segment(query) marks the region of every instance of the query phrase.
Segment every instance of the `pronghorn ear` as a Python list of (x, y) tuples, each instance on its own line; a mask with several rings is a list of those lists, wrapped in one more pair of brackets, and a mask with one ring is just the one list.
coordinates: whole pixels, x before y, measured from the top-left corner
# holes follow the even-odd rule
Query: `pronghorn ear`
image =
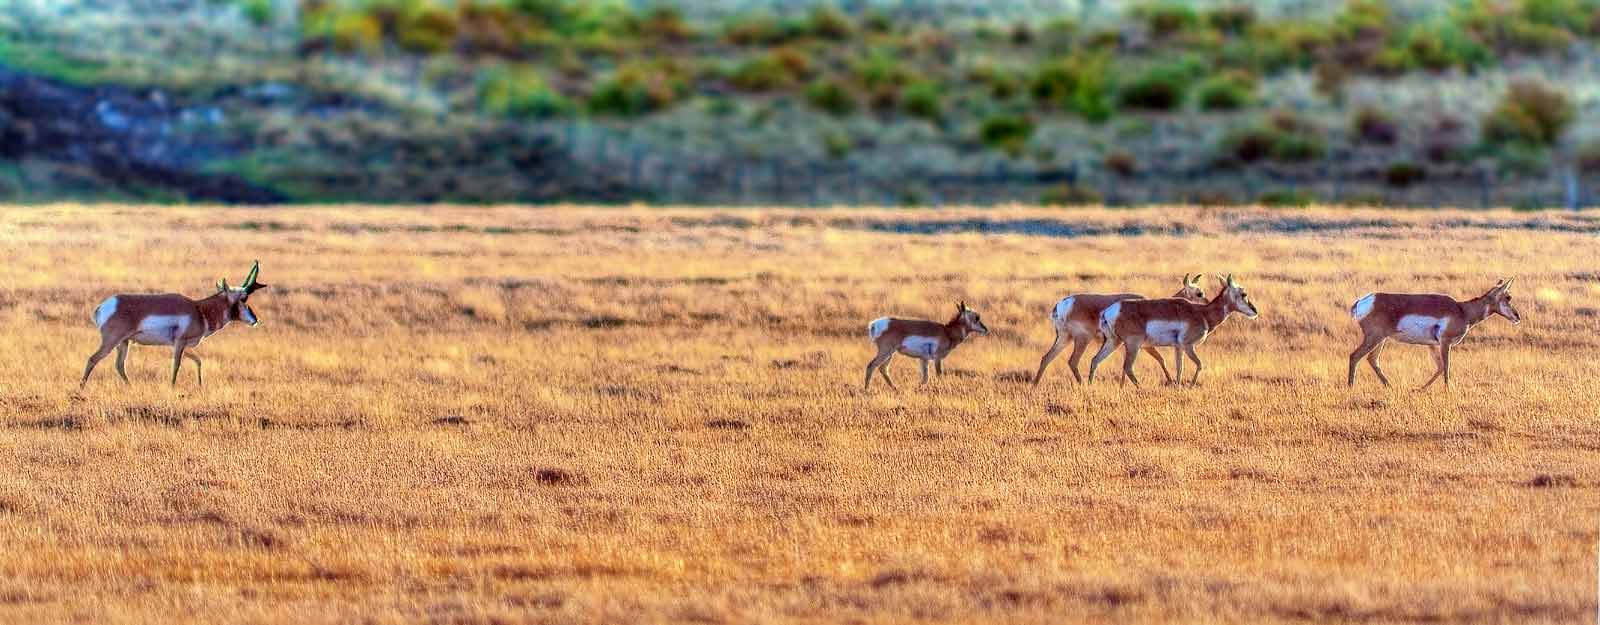
[(228, 286), (225, 278), (221, 278), (217, 284), (218, 292), (220, 293), (228, 291)]
[(968, 309), (963, 299), (958, 302), (958, 313), (964, 312)]
[(1232, 272), (1226, 276), (1226, 286), (1230, 288), (1236, 287), (1235, 285)]
[(1499, 289), (1502, 293), (1509, 292), (1509, 290), (1512, 285), (1514, 278), (1509, 279), (1505, 279), (1499, 287)]
[(1226, 278), (1220, 274), (1213, 274), (1213, 276), (1219, 285), (1221, 287), (1226, 288), (1228, 283)]
[(1188, 286), (1192, 285), (1191, 278), (1190, 274), (1186, 273), (1183, 279), (1183, 284)]

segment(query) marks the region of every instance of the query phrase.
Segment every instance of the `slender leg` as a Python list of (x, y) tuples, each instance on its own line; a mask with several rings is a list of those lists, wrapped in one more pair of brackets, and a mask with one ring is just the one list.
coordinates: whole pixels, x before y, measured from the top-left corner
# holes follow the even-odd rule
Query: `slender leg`
[[(1174, 345), (1174, 350), (1176, 377), (1176, 384), (1181, 386), (1183, 377), (1182, 372), (1184, 360), (1183, 347), (1182, 345)], [(1170, 377), (1168, 382), (1171, 382)]]
[[(1082, 356), (1085, 351), (1089, 341), (1089, 336), (1080, 336), (1074, 338), (1074, 348), (1069, 357), (1068, 365), (1076, 383), (1082, 384), (1083, 380), (1080, 374), (1079, 365)], [(1102, 344), (1106, 339), (1102, 338)]]
[(1064, 347), (1067, 336), (1058, 329), (1053, 344), (1041, 359), (1039, 366), (1033, 381), (1034, 386), (1038, 385), (1047, 367), (1057, 356)]
[(887, 374), (887, 366), (893, 358), (893, 353), (891, 350), (885, 357), (883, 361), (878, 368), (878, 372), (884, 381), (893, 389), (897, 389), (892, 380)]
[(1361, 344), (1350, 354), (1347, 381), (1347, 386), (1353, 386), (1356, 372), (1356, 368), (1361, 359), (1383, 342), (1384, 338), (1371, 335), (1365, 335)]
[(921, 379), (921, 384), (925, 385), (928, 381), (929, 361), (925, 359), (920, 359)]
[(1099, 365), (1107, 358), (1117, 345), (1118, 341), (1113, 337), (1106, 337), (1099, 351), (1091, 361), (1088, 379), (1092, 384)]
[(171, 379), (171, 385), (175, 387), (178, 373), (181, 367), (181, 363), (185, 349), (184, 343), (180, 340), (174, 345), (173, 360), (174, 362)]
[(942, 359), (934, 361), (936, 376), (942, 377), (943, 374), (942, 369)]
[(893, 351), (888, 351), (880, 350), (866, 366), (866, 373), (863, 390), (869, 389), (871, 380), (874, 372), (881, 366), (886, 363)]
[(124, 383), (130, 383), (125, 371), (125, 361), (129, 347), (129, 341), (123, 341), (117, 345), (117, 357), (115, 363), (117, 373)]
[(1444, 373), (1444, 363), (1440, 351), (1436, 351), (1433, 353), (1436, 364), (1436, 370), (1433, 376), (1417, 390), (1425, 390)]
[(203, 364), (201, 360), (192, 350), (189, 350), (184, 353), (184, 357), (194, 362), (197, 373), (197, 384), (203, 387), (203, 375), (202, 368)]
[(1193, 362), (1195, 369), (1191, 382), (1191, 384), (1197, 385), (1200, 372), (1203, 367), (1202, 361), (1198, 358), (1194, 344), (1187, 344), (1185, 349), (1190, 358)]
[(1450, 357), (1451, 343), (1447, 342), (1441, 342), (1440, 351), (1440, 355), (1443, 373), (1444, 384), (1447, 389), (1450, 385)]
[(1125, 376), (1123, 382), (1132, 381), (1136, 387), (1141, 386), (1134, 373), (1133, 365), (1141, 348), (1142, 338), (1138, 337), (1129, 337), (1124, 340), (1125, 358), (1123, 363)]
[(1144, 346), (1145, 352), (1151, 355), (1158, 363), (1162, 371), (1164, 378), (1167, 383), (1171, 383), (1173, 379), (1171, 374), (1168, 369), (1160, 352), (1153, 346)]
[(127, 341), (132, 335), (131, 333), (112, 341), (110, 336), (102, 333), (102, 344), (98, 350), (92, 355), (88, 359), (82, 379), (80, 382), (80, 389), (84, 388), (89, 377), (93, 370), (100, 360), (104, 359), (115, 347)]
[(1377, 346), (1372, 349), (1367, 355), (1366, 358), (1371, 368), (1386, 388), (1390, 384), (1384, 373), (1381, 369), (1378, 362), (1378, 357), (1383, 348), (1384, 342), (1380, 340)]

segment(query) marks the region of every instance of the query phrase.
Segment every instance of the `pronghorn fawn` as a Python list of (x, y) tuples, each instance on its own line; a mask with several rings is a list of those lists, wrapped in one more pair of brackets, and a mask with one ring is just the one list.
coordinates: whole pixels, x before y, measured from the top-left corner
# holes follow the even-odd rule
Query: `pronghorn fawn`
[(1364, 356), (1381, 382), (1387, 387), (1390, 383), (1379, 366), (1378, 357), (1382, 347), (1390, 337), (1404, 343), (1431, 346), (1436, 365), (1436, 372), (1419, 390), (1425, 389), (1442, 376), (1447, 387), (1450, 382), (1450, 349), (1463, 339), (1470, 328), (1497, 313), (1517, 325), (1521, 319), (1519, 312), (1512, 306), (1510, 293), (1511, 280), (1501, 280), (1489, 291), (1478, 297), (1461, 302), (1443, 294), (1411, 294), (1373, 293), (1365, 295), (1353, 304), (1350, 312), (1363, 332), (1362, 342), (1349, 357), (1347, 385), (1353, 386), (1358, 363)]
[(1254, 320), (1259, 314), (1243, 288), (1236, 283), (1231, 274), (1224, 278), (1218, 277), (1223, 289), (1207, 303), (1199, 304), (1180, 299), (1132, 300), (1115, 303), (1107, 308), (1100, 317), (1100, 329), (1108, 339), (1091, 363), (1089, 378), (1091, 382), (1100, 363), (1120, 344), (1126, 351), (1123, 367), (1126, 381), (1131, 380), (1137, 387), (1139, 383), (1133, 372), (1133, 364), (1140, 349), (1147, 345), (1173, 347), (1178, 384), (1182, 384), (1184, 353), (1192, 360), (1196, 367), (1191, 384), (1197, 384), (1202, 365), (1195, 348), (1232, 314), (1236, 312)]
[(922, 384), (928, 381), (928, 362), (933, 361), (937, 375), (942, 375), (942, 361), (971, 334), (988, 335), (988, 329), (982, 322), (978, 313), (960, 302), (955, 316), (943, 324), (932, 321), (884, 317), (872, 321), (868, 326), (869, 336), (877, 348), (877, 353), (867, 365), (864, 389), (869, 388), (875, 370), (891, 388), (896, 388), (885, 370), (896, 352), (921, 361)]
[[(1068, 365), (1075, 381), (1082, 384), (1079, 366), (1082, 355), (1092, 337), (1101, 336), (1098, 325), (1100, 314), (1112, 304), (1126, 300), (1145, 299), (1141, 295), (1129, 293), (1111, 294), (1082, 293), (1069, 296), (1061, 300), (1051, 309), (1051, 321), (1056, 333), (1054, 344), (1043, 356), (1033, 381), (1034, 386), (1038, 385), (1047, 367), (1059, 354), (1070, 340), (1074, 347), (1068, 358)], [(1200, 282), (1201, 274), (1191, 277), (1186, 274), (1183, 280), (1183, 287), (1171, 297), (1199, 303), (1206, 301)], [(1164, 376), (1169, 382), (1172, 378), (1160, 353), (1152, 346), (1145, 349), (1160, 365)]]
[(225, 279), (218, 283), (216, 293), (198, 301), (179, 294), (119, 294), (106, 299), (94, 310), (94, 320), (100, 330), (102, 342), (98, 350), (89, 357), (79, 388), (84, 386), (96, 365), (114, 349), (117, 353), (116, 369), (123, 382), (129, 382), (123, 366), (130, 343), (171, 346), (174, 350), (171, 383), (175, 386), (181, 361), (186, 357), (194, 362), (197, 374), (197, 383), (203, 384), (202, 361), (192, 350), (204, 339), (236, 319), (254, 327), (259, 321), (247, 301), (254, 292), (269, 287), (257, 281), (260, 265), (256, 262), (241, 287), (229, 288)]

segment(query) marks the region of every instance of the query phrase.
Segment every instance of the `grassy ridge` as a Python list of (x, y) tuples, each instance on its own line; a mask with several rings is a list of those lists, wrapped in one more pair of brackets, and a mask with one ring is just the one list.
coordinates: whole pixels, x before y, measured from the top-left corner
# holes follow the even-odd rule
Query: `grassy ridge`
[[(1288, 177), (1355, 180), (1387, 193), (1433, 184), (1460, 188), (1483, 176), (1542, 181), (1553, 168), (1600, 174), (1589, 84), (1600, 22), (1600, 4), (1592, 0), (1486, 0), (1408, 5), (1355, 0), (1305, 15), (1258, 12), (1250, 4), (1135, 3), (1107, 18), (1084, 20), (1059, 12), (1047, 19), (958, 19), (866, 8), (848, 12), (823, 3), (804, 10), (707, 15), (666, 4), (636, 7), (621, 2), (372, 0), (309, 0), (295, 3), (221, 2), (174, 16), (32, 17), (0, 26), (0, 60), (72, 81), (160, 86), (205, 99), (221, 96), (233, 122), (220, 130), (268, 156), (305, 154), (304, 166), (240, 170), (264, 159), (238, 158), (231, 169), (309, 200), (350, 197), (362, 187), (349, 181), (383, 178), (389, 154), (411, 154), (412, 128), (436, 145), (440, 163), (397, 173), (396, 180), (422, 180), (423, 199), (477, 200), (459, 189), (517, 189), (480, 163), (526, 142), (531, 130), (587, 125), (606, 129), (596, 145), (580, 145), (571, 157), (596, 171), (621, 171), (635, 152), (671, 164), (699, 154), (719, 165), (788, 158), (810, 167), (851, 165), (907, 202), (932, 195), (901, 167), (911, 161), (939, 171), (971, 174), (1004, 162), (1016, 168), (1075, 169), (1082, 186), (1028, 194), (1093, 201), (1127, 180), (1183, 180), (1188, 198), (1220, 203), (1258, 202), (1280, 189), (1256, 189), (1239, 178)], [(521, 129), (519, 141), (487, 142), (475, 133), (488, 123)], [(661, 181), (628, 191), (646, 201), (671, 196), (672, 178)], [(238, 97), (264, 85), (290, 88), (282, 98)], [(130, 38), (104, 29), (126, 21), (152, 34)], [(1196, 188), (1198, 178), (1227, 180), (1217, 188)], [(326, 181), (289, 172), (328, 170)]]

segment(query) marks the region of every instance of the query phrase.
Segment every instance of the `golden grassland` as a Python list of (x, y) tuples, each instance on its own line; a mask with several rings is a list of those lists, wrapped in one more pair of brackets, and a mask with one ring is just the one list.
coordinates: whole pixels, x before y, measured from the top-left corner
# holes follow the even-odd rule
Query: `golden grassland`
[[(0, 212), (0, 341), (0, 622), (553, 622), (1158, 622), (1347, 621), (1576, 622), (1596, 613), (1600, 374), (1600, 216), (1498, 212), (1163, 210), (814, 211), (352, 207), (249, 209), (44, 206)], [(1199, 350), (1207, 365), (1198, 387), (1119, 386), (1116, 355), (1107, 382), (1079, 388), (1059, 360), (1037, 390), (1025, 382), (1053, 337), (1046, 312), (1060, 296), (1084, 289), (1168, 294), (1192, 271), (1234, 272), (1263, 311), (1259, 320), (1230, 320)], [(178, 290), (198, 297), (224, 274), (236, 283), (257, 257), (269, 289), (252, 300), (263, 325), (230, 327), (204, 343), (205, 387), (187, 362), (176, 390), (165, 383), (170, 351), (135, 347), (124, 387), (107, 359), (80, 396), (76, 379), (98, 340), (89, 311), (111, 293)], [(1433, 365), (1423, 348), (1392, 345), (1384, 354), (1391, 390), (1363, 370), (1353, 391), (1343, 386), (1347, 354), (1360, 337), (1347, 307), (1369, 290), (1441, 291), (1467, 298), (1512, 275), (1524, 324), (1489, 319), (1454, 353), (1454, 387), (1414, 393)], [(962, 346), (927, 387), (903, 357), (890, 366), (902, 390), (861, 390), (868, 320), (886, 314), (946, 318), (959, 297), (980, 311), (993, 333)], [(1160, 380), (1146, 356), (1142, 379)]]

